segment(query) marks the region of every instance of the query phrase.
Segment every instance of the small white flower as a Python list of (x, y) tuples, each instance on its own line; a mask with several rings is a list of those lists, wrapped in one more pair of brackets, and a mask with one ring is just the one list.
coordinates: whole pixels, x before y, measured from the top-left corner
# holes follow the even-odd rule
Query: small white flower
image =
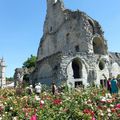
[(110, 113), (108, 113), (109, 118), (111, 116), (113, 115)]
[(79, 101), (75, 101), (76, 105), (78, 102)]
[(112, 104), (110, 104), (110, 107), (114, 107), (114, 105)]
[(13, 120), (17, 120), (17, 117), (13, 117)]
[(4, 102), (5, 105), (8, 105), (6, 104), (8, 103)]
[(104, 97), (102, 97), (101, 101), (105, 102), (106, 100), (106, 98)]
[(41, 98), (39, 96), (35, 96), (35, 100), (39, 101)]
[(111, 94), (109, 93), (108, 92), (105, 96), (107, 97), (105, 98), (112, 98)]
[(99, 115), (104, 116), (104, 114), (102, 113)]
[(89, 102), (91, 102), (90, 98), (88, 101)]
[(110, 108), (108, 108), (107, 111), (109, 114), (111, 112)]
[(44, 104), (44, 101), (42, 100), (39, 102), (42, 104)]
[(13, 110), (13, 107), (10, 107), (10, 110)]

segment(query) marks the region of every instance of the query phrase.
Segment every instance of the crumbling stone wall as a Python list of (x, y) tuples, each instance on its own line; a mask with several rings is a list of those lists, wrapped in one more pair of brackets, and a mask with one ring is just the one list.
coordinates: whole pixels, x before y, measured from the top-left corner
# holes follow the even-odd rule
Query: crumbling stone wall
[(42, 60), (37, 62), (36, 68), (36, 72), (34, 73), (38, 73), (31, 79), (35, 79), (37, 83), (38, 82), (42, 82), (40, 83), (45, 84), (51, 85), (51, 84), (53, 81), (57, 83), (57, 84), (61, 84), (59, 83), (60, 77), (59, 79), (60, 73), (60, 69), (61, 57), (61, 53), (59, 52), (43, 59)]
[[(60, 51), (65, 54), (67, 53), (71, 53), (71, 52), (75, 53), (76, 51), (77, 50), (81, 52), (93, 53), (94, 52), (93, 47), (93, 40), (95, 45), (96, 44), (98, 43), (98, 46), (96, 47), (100, 46), (102, 47), (100, 51), (101, 51), (101, 54), (106, 54), (107, 52), (107, 46), (105, 46), (104, 41), (103, 32), (98, 22), (97, 22), (88, 16), (84, 13), (80, 11), (72, 11), (64, 8), (62, 3), (58, 0), (54, 5), (54, 2), (50, 0), (51, 1), (47, 1), (47, 12), (46, 19), (44, 25), (44, 34), (40, 42), (40, 46), (38, 52), (38, 58), (39, 60), (45, 57), (53, 54)], [(101, 43), (100, 43), (94, 38), (100, 39), (101, 41)]]
[[(69, 85), (69, 83), (73, 85), (74, 88), (78, 85), (82, 84), (86, 86), (92, 82), (94, 82), (99, 85), (100, 84), (100, 80), (104, 78), (103, 73), (107, 78), (111, 76), (111, 74), (116, 76), (120, 71), (120, 67), (119, 57), (120, 55), (115, 53), (116, 54), (110, 53), (108, 51), (107, 42), (104, 37), (104, 33), (99, 23), (95, 20), (90, 17), (85, 13), (78, 10), (76, 11), (72, 11), (68, 9), (65, 9), (64, 5), (62, 0), (47, 0), (47, 13), (44, 25), (44, 29), (42, 30), (44, 31), (43, 36), (41, 39), (37, 55), (38, 59), (36, 64), (36, 68), (32, 75), (31, 75), (34, 82), (39, 82), (44, 83), (50, 85), (52, 81), (55, 81), (59, 86), (62, 82), (66, 81)], [(116, 72), (113, 71), (118, 71)]]

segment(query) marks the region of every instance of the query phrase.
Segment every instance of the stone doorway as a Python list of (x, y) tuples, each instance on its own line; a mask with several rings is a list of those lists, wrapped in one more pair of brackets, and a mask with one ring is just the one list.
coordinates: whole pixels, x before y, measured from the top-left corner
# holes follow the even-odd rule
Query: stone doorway
[(70, 88), (71, 86), (74, 87), (78, 85), (81, 85), (82, 84), (86, 86), (87, 84), (87, 75), (88, 77), (87, 73), (88, 75), (87, 70), (87, 65), (84, 61), (84, 60), (78, 57), (71, 59), (69, 63), (66, 68), (67, 76), (67, 83)]
[(73, 75), (74, 79), (81, 78), (82, 78), (82, 66), (81, 62), (77, 59), (74, 59), (72, 62)]

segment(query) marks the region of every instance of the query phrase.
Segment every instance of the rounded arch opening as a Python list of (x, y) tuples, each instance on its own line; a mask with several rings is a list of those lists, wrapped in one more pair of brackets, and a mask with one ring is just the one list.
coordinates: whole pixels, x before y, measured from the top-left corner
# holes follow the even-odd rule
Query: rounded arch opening
[(74, 79), (81, 78), (82, 78), (82, 65), (81, 61), (77, 58), (75, 59), (73, 59), (72, 63), (73, 75)]
[(99, 65), (99, 69), (102, 70), (105, 68), (105, 62), (102, 60), (100, 60)]
[(93, 40), (93, 52), (96, 54), (106, 54), (107, 52), (107, 50), (105, 46), (104, 41), (102, 38), (98, 37), (94, 37)]

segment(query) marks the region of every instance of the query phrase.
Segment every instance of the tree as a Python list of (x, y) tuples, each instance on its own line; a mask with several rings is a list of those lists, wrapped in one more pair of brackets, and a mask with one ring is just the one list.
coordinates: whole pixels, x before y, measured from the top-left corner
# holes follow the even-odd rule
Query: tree
[(27, 59), (23, 64), (23, 68), (25, 68), (25, 67), (29, 69), (35, 67), (35, 65), (37, 57), (32, 55), (31, 54), (30, 58)]
[(14, 82), (14, 78), (12, 77), (6, 77), (6, 84), (10, 84), (10, 83)]
[(31, 55), (30, 58), (27, 59), (23, 64), (23, 68), (27, 68), (27, 73), (25, 73), (23, 77), (24, 85), (28, 85), (30, 81), (29, 82), (30, 76), (30, 75), (33, 71), (35, 68), (35, 66), (37, 58), (36, 56)]
[(6, 77), (6, 81), (14, 81), (14, 78), (12, 77)]

